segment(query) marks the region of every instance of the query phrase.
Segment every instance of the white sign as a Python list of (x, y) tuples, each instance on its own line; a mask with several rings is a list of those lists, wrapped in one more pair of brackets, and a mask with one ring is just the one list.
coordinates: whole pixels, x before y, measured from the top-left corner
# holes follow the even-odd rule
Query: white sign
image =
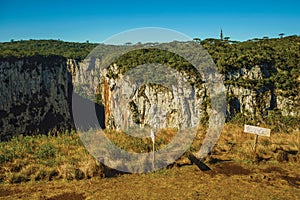
[(244, 132), (258, 135), (263, 136), (271, 137), (270, 136), (270, 134), (271, 130), (266, 128), (257, 127), (257, 126), (244, 125)]

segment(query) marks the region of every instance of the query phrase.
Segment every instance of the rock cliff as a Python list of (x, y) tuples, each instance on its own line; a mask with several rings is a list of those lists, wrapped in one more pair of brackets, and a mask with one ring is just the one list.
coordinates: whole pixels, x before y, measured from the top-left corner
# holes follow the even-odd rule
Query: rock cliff
[[(102, 76), (102, 86), (101, 93), (106, 113), (107, 123), (108, 127), (120, 129), (124, 130), (135, 126), (147, 126), (159, 128), (159, 127), (180, 128), (194, 127), (198, 125), (206, 110), (205, 103), (207, 94), (205, 86), (197, 87), (190, 85), (181, 73), (169, 68), (167, 68), (168, 75), (165, 74), (164, 70), (165, 66), (157, 64), (150, 66), (141, 66), (146, 69), (139, 68), (140, 74), (136, 75), (137, 71), (135, 69), (135, 75), (131, 76), (130, 74), (123, 75), (119, 75), (118, 78), (108, 78), (107, 74), (104, 72)], [(148, 80), (142, 83), (137, 80), (137, 79), (146, 74), (143, 70), (151, 72), (144, 77), (142, 77)], [(162, 82), (156, 79), (157, 75), (164, 77)]]
[(64, 57), (56, 56), (33, 56), (21, 58), (11, 57), (2, 58), (0, 62), (0, 140), (6, 140), (18, 134), (24, 134), (47, 133), (52, 130), (61, 130), (72, 127), (71, 118), (70, 106), (72, 90), (72, 77), (67, 67), (67, 61)]
[[(96, 71), (92, 74), (86, 74), (84, 69), (88, 68), (87, 64), (57, 56), (32, 56), (19, 58), (13, 57), (0, 58), (0, 140), (5, 140), (19, 134), (46, 133), (51, 130), (59, 130), (73, 127), (71, 103), (72, 97), (73, 84), (83, 83), (82, 79), (92, 82), (99, 87), (92, 88), (97, 96), (94, 100), (104, 105), (106, 126), (113, 128), (123, 128), (133, 124), (142, 125), (176, 127), (186, 127), (198, 123), (209, 111), (209, 96), (204, 82), (200, 88), (178, 84), (174, 87), (165, 87), (158, 84), (146, 84), (140, 85), (136, 82), (130, 80), (125, 76), (109, 77), (104, 73), (99, 76)], [(271, 73), (277, 73), (273, 66), (263, 64), (237, 70), (224, 75), (224, 81), (226, 86), (228, 103), (227, 114), (230, 119), (238, 113), (243, 113), (247, 115), (258, 115), (263, 116), (267, 115), (269, 110), (278, 109), (285, 116), (293, 116), (300, 117), (300, 95), (292, 96), (282, 95), (281, 91), (275, 88), (274, 83), (265, 80), (269, 77)], [(172, 79), (180, 83), (184, 82), (180, 73), (175, 71)], [(119, 68), (115, 64), (112, 68)], [(94, 64), (100, 61), (95, 60)]]
[(249, 116), (267, 116), (269, 110), (279, 110), (283, 116), (287, 116), (300, 117), (300, 98), (299, 93), (295, 96), (288, 96), (283, 94), (282, 90), (276, 89), (274, 82), (270, 81), (269, 79), (272, 73), (276, 73), (277, 69), (275, 69), (272, 65), (262, 64), (246, 68), (242, 68), (238, 70), (231, 72), (225, 75), (228, 101), (228, 116), (229, 118), (234, 116), (238, 113), (242, 113)]

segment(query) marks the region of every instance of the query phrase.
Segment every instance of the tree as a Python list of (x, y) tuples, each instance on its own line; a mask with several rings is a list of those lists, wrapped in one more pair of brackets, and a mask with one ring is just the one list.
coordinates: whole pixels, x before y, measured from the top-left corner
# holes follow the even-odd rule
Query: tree
[(220, 36), (220, 40), (223, 41), (223, 32), (221, 27)]
[(283, 33), (277, 34), (281, 37), (279, 38), (284, 38), (282, 37), (286, 34)]
[(226, 41), (229, 41), (230, 37), (224, 37), (225, 42)]
[(201, 39), (199, 38), (193, 38), (193, 39), (196, 43), (200, 43), (201, 41)]
[(254, 38), (250, 40), (253, 42), (259, 42), (260, 40), (260, 38)]

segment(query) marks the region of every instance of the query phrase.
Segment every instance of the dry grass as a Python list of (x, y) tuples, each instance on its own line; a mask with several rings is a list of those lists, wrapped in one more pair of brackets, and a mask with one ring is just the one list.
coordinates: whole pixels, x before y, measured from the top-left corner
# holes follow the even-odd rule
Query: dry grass
[[(0, 182), (5, 183), (12, 183), (59, 180), (74, 180), (88, 179), (92, 177), (103, 177), (108, 173), (113, 174), (112, 170), (106, 168), (100, 164), (89, 154), (81, 143), (80, 139), (77, 133), (69, 132), (53, 136), (49, 135), (27, 136), (19, 136), (7, 142), (0, 142)], [(233, 124), (226, 124), (222, 134), (213, 150), (206, 160), (207, 164), (227, 160), (238, 162), (251, 163), (268, 162), (273, 163), (286, 162), (299, 164), (300, 160), (299, 151), (299, 131), (295, 131), (290, 133), (271, 133), (271, 137), (259, 137), (256, 154), (253, 151), (253, 145), (254, 135), (243, 133), (243, 127)], [(122, 148), (130, 151), (139, 152), (148, 152), (152, 151), (152, 142), (150, 138), (135, 138), (119, 132), (111, 131), (105, 134), (116, 144)], [(156, 145), (157, 149), (162, 148), (171, 141), (176, 132), (175, 130), (168, 130), (164, 129), (156, 135)], [(205, 136), (205, 128), (199, 128), (198, 133), (189, 151), (194, 152), (198, 151)], [(183, 164), (190, 164), (187, 159), (184, 157), (176, 162)]]
[[(222, 157), (236, 161), (251, 162), (258, 162), (262, 161), (279, 162), (287, 161), (294, 162), (300, 162), (299, 151), (299, 144), (298, 140), (300, 133), (299, 131), (294, 131), (290, 133), (277, 133), (279, 132), (271, 133), (271, 137), (267, 137), (259, 136), (258, 143), (256, 148), (256, 152), (253, 152), (254, 141), (255, 135), (246, 133), (243, 132), (243, 127), (237, 125), (231, 124), (227, 124), (224, 128), (221, 136), (217, 144), (211, 154)], [(278, 159), (282, 153), (286, 153), (286, 158), (282, 160), (283, 159)]]
[(108, 179), (98, 178), (94, 177), (88, 180), (74, 181), (69, 181), (35, 182), (23, 184), (5, 185), (0, 185), (0, 199), (59, 199), (63, 200), (70, 199), (80, 200), (85, 199), (275, 199), (290, 199), (292, 200), (299, 199), (300, 193), (300, 177), (296, 167), (300, 165), (292, 166), (284, 163), (257, 165), (251, 165), (244, 163), (237, 164), (223, 163), (213, 166), (213, 170), (217, 173), (203, 173), (194, 165), (162, 170), (157, 172), (144, 174), (128, 174)]
[(10, 183), (16, 183), (32, 181), (64, 179), (68, 180), (89, 178), (101, 174), (101, 167), (95, 160), (85, 149), (80, 140), (77, 134), (73, 132), (68, 133), (60, 134), (56, 136), (47, 135), (29, 136), (19, 136), (7, 142), (2, 142), (0, 148), (0, 178), (1, 182)]
[[(105, 134), (114, 144), (123, 149), (131, 152), (135, 152), (139, 153), (150, 152), (152, 151), (152, 141), (149, 134), (149, 137), (143, 138), (134, 137), (122, 132), (118, 131), (105, 131)], [(155, 134), (155, 146), (156, 150), (158, 150), (164, 148), (174, 137), (177, 133), (178, 132), (174, 129), (161, 129), (160, 131)]]

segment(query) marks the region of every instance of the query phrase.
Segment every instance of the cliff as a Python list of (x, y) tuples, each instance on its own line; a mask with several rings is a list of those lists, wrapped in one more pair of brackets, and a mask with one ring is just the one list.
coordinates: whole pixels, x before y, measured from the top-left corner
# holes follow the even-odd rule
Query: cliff
[(268, 116), (268, 112), (273, 110), (277, 110), (284, 116), (300, 117), (300, 98), (299, 93), (296, 95), (287, 95), (288, 88), (284, 91), (275, 87), (276, 83), (271, 80), (271, 75), (277, 73), (277, 69), (273, 65), (265, 64), (261, 64), (246, 68), (241, 68), (225, 75), (227, 81), (225, 81), (227, 89), (228, 105), (228, 117), (232, 117), (238, 113), (242, 113), (249, 116), (255, 117), (264, 117)]
[[(210, 111), (209, 98), (206, 83), (199, 81), (199, 85), (180, 84), (188, 81), (186, 76), (182, 76), (182, 72), (174, 70), (170, 79), (178, 83), (167, 87), (156, 84), (145, 84), (141, 85), (120, 72), (120, 65), (116, 64), (110, 66), (107, 71), (100, 73), (96, 71), (87, 74), (85, 69), (90, 68), (89, 64), (59, 56), (50, 56), (0, 57), (0, 140), (6, 140), (19, 134), (47, 133), (51, 131), (74, 128), (72, 117), (72, 98), (73, 86), (76, 93), (76, 86), (92, 81), (95, 88), (84, 88), (88, 91), (89, 100), (79, 97), (80, 101), (91, 103), (95, 101), (104, 106), (99, 108), (102, 127), (121, 129), (134, 125), (148, 125), (152, 126), (156, 124), (163, 127), (187, 127), (196, 124), (206, 118)], [(224, 80), (227, 91), (227, 117), (229, 121), (240, 113), (252, 118), (259, 117), (262, 121), (269, 115), (270, 111), (280, 112), (284, 116), (300, 117), (300, 100), (299, 93), (289, 93), (290, 90), (296, 91), (300, 89), (298, 84), (298, 88), (282, 87), (277, 86), (277, 79), (276, 74), (281, 74), (280, 69), (270, 62), (263, 62), (256, 64), (244, 66), (223, 72)], [(93, 60), (93, 66), (101, 61)], [(153, 70), (156, 74), (160, 74), (158, 70)], [(96, 95), (91, 98), (92, 93)], [(110, 70), (114, 71), (112, 75)]]
[(58, 56), (33, 56), (24, 58), (11, 57), (1, 58), (0, 65), (0, 140), (6, 140), (19, 134), (24, 134), (47, 133), (52, 130), (62, 130), (72, 127), (71, 118), (70, 106), (72, 90), (72, 78), (67, 66), (67, 61), (64, 57)]
[[(149, 84), (139, 85), (136, 81), (132, 81), (121, 74), (117, 76), (109, 76), (104, 71), (101, 81), (101, 99), (106, 111), (105, 115), (107, 120), (106, 123), (110, 128), (123, 129), (135, 124), (145, 126), (145, 125), (165, 127), (187, 127), (195, 125), (204, 119), (210, 111), (209, 104), (210, 100), (206, 84), (202, 83), (200, 88), (186, 84), (181, 79), (182, 76), (178, 71), (175, 75), (172, 80), (177, 79), (179, 84), (173, 85), (169, 88), (155, 84)], [(261, 64), (246, 68), (242, 68), (224, 75), (224, 80), (227, 93), (227, 121), (233, 118), (239, 113), (244, 115), (254, 122), (254, 118), (264, 123), (264, 118), (268, 117), (270, 111), (280, 112), (282, 116), (300, 117), (300, 99), (299, 95), (293, 96), (288, 96), (280, 90), (276, 89), (273, 83), (267, 80), (275, 70), (273, 66)], [(115, 65), (111, 69), (116, 69), (119, 67)], [(159, 70), (155, 69), (154, 71), (159, 74)]]
[[(101, 84), (101, 91), (102, 101), (105, 107), (107, 122), (108, 127), (120, 129), (127, 129), (136, 125), (141, 126), (180, 128), (186, 128), (196, 126), (204, 115), (207, 109), (205, 103), (207, 95), (207, 87), (203, 84), (200, 88), (189, 84), (182, 74), (170, 68), (167, 68), (168, 75), (164, 71), (165, 66), (157, 64), (153, 65), (139, 67), (134, 71), (135, 75), (126, 74), (124, 75), (119, 74), (116, 78), (109, 78), (106, 70), (102, 75)], [(138, 81), (142, 76), (147, 80), (144, 84)], [(163, 77), (161, 85), (159, 77)], [(112, 68), (118, 68), (115, 64)]]

